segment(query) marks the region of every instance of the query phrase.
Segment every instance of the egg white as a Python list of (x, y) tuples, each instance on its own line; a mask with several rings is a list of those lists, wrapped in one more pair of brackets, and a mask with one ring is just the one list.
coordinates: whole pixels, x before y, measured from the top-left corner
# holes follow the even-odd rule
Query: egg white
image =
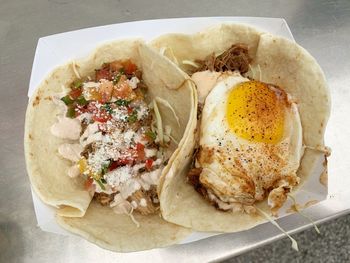
[(284, 131), (282, 140), (276, 144), (270, 145), (266, 143), (250, 141), (239, 137), (230, 129), (226, 116), (226, 106), (229, 93), (240, 83), (250, 81), (237, 73), (228, 72), (223, 74), (206, 98), (202, 113), (200, 128), (200, 153), (195, 164), (203, 169), (200, 178), (200, 183), (206, 187), (210, 199), (218, 204), (221, 209), (238, 209), (252, 205), (257, 201), (262, 200), (268, 195), (270, 189), (269, 206), (275, 207), (286, 189), (291, 188), (300, 181), (296, 174), (303, 153), (302, 138), (302, 127), (296, 103), (291, 102), (290, 107), (286, 109), (285, 114)]

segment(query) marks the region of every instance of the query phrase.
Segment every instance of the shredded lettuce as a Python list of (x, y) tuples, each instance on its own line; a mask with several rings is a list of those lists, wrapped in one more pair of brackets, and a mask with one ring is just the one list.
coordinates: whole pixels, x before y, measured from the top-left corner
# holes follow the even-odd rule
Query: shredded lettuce
[(161, 47), (159, 53), (162, 55), (166, 54), (165, 53), (166, 47)]
[(179, 118), (176, 113), (174, 109), (168, 101), (160, 97), (156, 97), (155, 100), (159, 103), (160, 103), (164, 106), (170, 109), (172, 112), (177, 122), (177, 124), (180, 128), (180, 123)]
[(258, 63), (257, 68), (258, 66), (259, 76), (259, 81), (262, 81), (262, 73), (260, 65)]
[[(122, 214), (123, 213), (129, 216), (132, 221), (136, 226), (138, 228), (140, 227), (140, 223), (134, 218), (133, 213), (134, 208), (130, 205), (130, 209), (128, 212), (128, 210), (125, 206), (121, 206), (122, 210)], [(120, 212), (114, 208), (113, 210), (116, 214), (120, 214)], [(115, 206), (119, 205), (117, 204), (113, 205)]]
[(251, 65), (249, 63), (248, 65), (252, 73), (252, 79), (255, 79), (255, 71)]
[(200, 68), (198, 67), (201, 66), (193, 61), (189, 60), (184, 60), (183, 59), (182, 64), (187, 65), (189, 65), (196, 68)]
[(170, 60), (176, 64), (179, 65), (178, 61), (173, 52), (172, 48), (168, 47), (161, 47), (160, 50), (160, 54), (165, 56)]
[(79, 73), (77, 69), (75, 61), (72, 61), (72, 66), (74, 73), (79, 80), (81, 78)]
[(320, 234), (320, 230), (319, 229), (313, 220), (308, 216), (302, 212), (298, 209), (296, 200), (292, 195), (288, 194), (287, 196), (293, 201), (294, 205), (294, 207), (295, 211), (308, 220), (313, 226), (315, 230), (318, 234)]
[(163, 144), (163, 130), (162, 121), (158, 106), (156, 100), (153, 100), (153, 107), (155, 114), (156, 119), (157, 133), (157, 138), (160, 144)]
[(271, 223), (275, 226), (282, 232), (291, 240), (292, 244), (292, 248), (297, 251), (299, 251), (297, 241), (293, 238), (273, 219), (266, 213), (262, 210), (255, 206), (255, 207), (259, 212), (262, 216), (263, 216)]

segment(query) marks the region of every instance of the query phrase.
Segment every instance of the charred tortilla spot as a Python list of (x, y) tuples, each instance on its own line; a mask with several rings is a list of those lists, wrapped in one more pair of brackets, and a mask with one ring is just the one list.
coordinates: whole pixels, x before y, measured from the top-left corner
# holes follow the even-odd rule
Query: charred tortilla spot
[(36, 96), (34, 100), (32, 106), (33, 104), (33, 107), (37, 106), (40, 102), (40, 97), (38, 96)]

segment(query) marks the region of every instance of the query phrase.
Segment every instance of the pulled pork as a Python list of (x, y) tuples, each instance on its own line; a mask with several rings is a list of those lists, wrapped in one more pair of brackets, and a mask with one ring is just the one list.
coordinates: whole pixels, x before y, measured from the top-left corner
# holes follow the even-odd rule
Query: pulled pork
[(94, 196), (95, 200), (99, 202), (101, 205), (106, 206), (110, 204), (114, 199), (115, 194), (113, 194), (99, 193), (95, 192)]
[(252, 60), (249, 56), (248, 51), (248, 46), (245, 44), (233, 44), (230, 48), (220, 55), (216, 57), (214, 53), (208, 56), (203, 60), (196, 60), (195, 62), (201, 66), (194, 72), (209, 70), (219, 72), (226, 71), (233, 71), (238, 70), (241, 74), (246, 73), (249, 69), (249, 65)]

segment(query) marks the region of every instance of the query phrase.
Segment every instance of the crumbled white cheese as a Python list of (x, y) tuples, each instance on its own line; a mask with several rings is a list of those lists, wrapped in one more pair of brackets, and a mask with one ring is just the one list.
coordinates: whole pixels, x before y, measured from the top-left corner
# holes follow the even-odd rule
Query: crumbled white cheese
[(121, 184), (120, 192), (121, 196), (125, 199), (126, 199), (130, 196), (135, 192), (141, 188), (141, 187), (140, 183), (136, 180), (134, 179), (130, 179), (122, 185)]
[(153, 162), (153, 165), (160, 165), (162, 163), (162, 159), (161, 158), (157, 158), (159, 159), (155, 159), (157, 160)]
[(147, 137), (146, 139), (143, 132), (139, 132), (137, 133), (136, 133), (134, 137), (134, 141), (135, 143), (139, 143), (144, 144), (144, 145), (148, 143)]
[(146, 117), (147, 117), (148, 113), (149, 115), (149, 110), (147, 106), (142, 104), (137, 108), (137, 119), (140, 120)]
[(127, 130), (124, 134), (124, 140), (127, 145), (130, 145), (132, 142), (134, 135), (135, 137), (135, 132), (132, 130), (131, 129)]
[(150, 189), (151, 185), (149, 183), (142, 179), (142, 177), (137, 179), (138, 182), (145, 191), (146, 189), (146, 191)]
[(137, 174), (139, 169), (143, 168), (144, 166), (145, 168), (145, 164), (143, 163), (139, 163), (141, 164), (136, 164), (132, 167), (134, 175), (135, 174)]
[(157, 153), (157, 149), (153, 148), (149, 149), (146, 148), (144, 149), (146, 158), (150, 158), (151, 157), (156, 156)]
[(97, 151), (96, 151), (91, 154), (89, 154), (87, 161), (89, 168), (90, 172), (96, 173), (96, 174), (100, 173), (103, 168), (104, 167), (108, 165), (109, 163), (108, 159), (110, 159), (104, 153), (104, 149), (102, 148), (98, 148)]
[(127, 120), (129, 115), (128, 114), (127, 109), (123, 109), (122, 107), (117, 107), (119, 108), (113, 109), (112, 113), (112, 117), (117, 120), (124, 121), (126, 121)]
[(145, 186), (146, 187), (144, 187), (147, 191), (151, 185), (158, 185), (159, 180), (161, 173), (161, 169), (156, 169), (156, 170), (146, 173), (145, 173), (141, 175), (142, 183), (140, 182), (141, 184)]
[(133, 77), (129, 80), (127, 81), (129, 86), (133, 89), (136, 89), (137, 88), (137, 84), (141, 81), (135, 76)]
[(132, 178), (132, 167), (130, 166), (122, 166), (110, 172), (109, 172), (104, 175), (104, 179), (106, 180), (109, 185), (117, 187), (126, 182)]

